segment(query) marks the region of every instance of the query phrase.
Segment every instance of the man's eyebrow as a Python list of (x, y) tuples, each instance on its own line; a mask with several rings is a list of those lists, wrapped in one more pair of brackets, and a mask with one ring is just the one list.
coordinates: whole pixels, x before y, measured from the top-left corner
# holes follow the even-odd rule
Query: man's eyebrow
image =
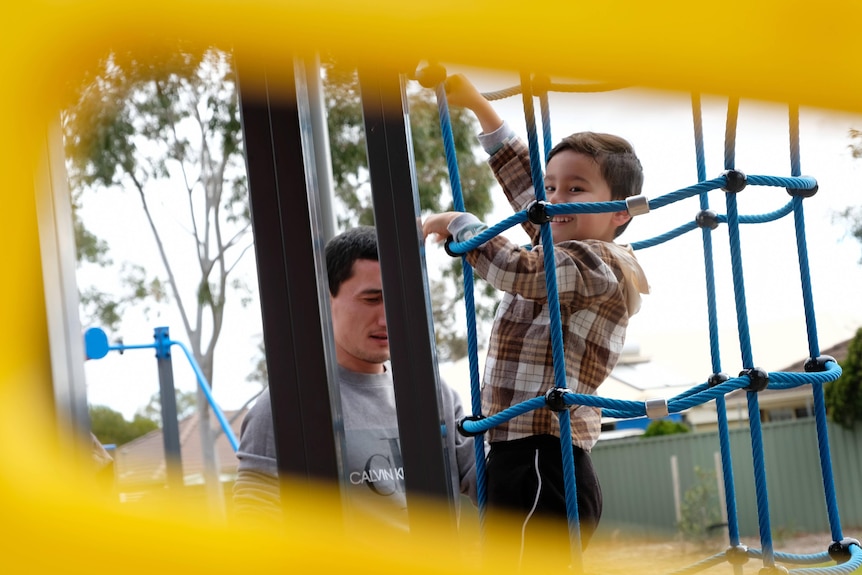
[(360, 296), (375, 295), (382, 295), (382, 289), (370, 288), (368, 289), (362, 290), (357, 294)]

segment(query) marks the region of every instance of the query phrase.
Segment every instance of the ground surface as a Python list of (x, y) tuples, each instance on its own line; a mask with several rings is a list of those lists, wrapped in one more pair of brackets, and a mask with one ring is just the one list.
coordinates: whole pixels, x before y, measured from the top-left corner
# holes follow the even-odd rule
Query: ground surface
[[(589, 574), (604, 575), (618, 574), (659, 575), (667, 574), (683, 569), (723, 551), (727, 548), (726, 540), (718, 539), (702, 544), (695, 544), (678, 540), (634, 541), (615, 540), (611, 539), (593, 541), (583, 557), (585, 572)], [(801, 555), (818, 553), (826, 551), (831, 541), (830, 533), (796, 534), (773, 540), (774, 551)], [(733, 568), (726, 562), (721, 563), (698, 572), (708, 574), (733, 574)], [(761, 559), (750, 559), (743, 567), (744, 575), (757, 574), (764, 565)], [(747, 541), (742, 542), (752, 548), (760, 548), (759, 542), (755, 540)], [(812, 566), (798, 565), (784, 565), (789, 569), (794, 569)]]

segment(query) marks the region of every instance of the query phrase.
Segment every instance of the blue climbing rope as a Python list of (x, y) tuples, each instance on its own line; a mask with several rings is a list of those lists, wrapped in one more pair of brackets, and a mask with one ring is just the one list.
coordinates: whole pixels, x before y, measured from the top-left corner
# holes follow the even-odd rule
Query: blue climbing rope
[[(566, 378), (565, 353), (562, 334), (562, 324), (554, 256), (554, 243), (550, 226), (547, 222), (541, 225), (540, 231), (544, 263), (552, 349), (555, 387), (566, 388)], [(579, 569), (581, 565), (581, 542), (577, 498), (573, 449), (571, 438), (571, 424), (570, 413), (566, 410), (558, 413), (567, 516), (573, 565)], [(529, 74), (521, 73), (522, 95), (527, 131), (532, 180), (536, 201), (545, 202), (542, 163), (539, 155), (531, 83)]]
[[(458, 167), (457, 158), (445, 90), (441, 82), (436, 85), (436, 93), (442, 136), (453, 198), (453, 203), (455, 210), (464, 212), (465, 208)], [(481, 395), (479, 375), (476, 317), (475, 312), (467, 314), (467, 333), (472, 415), (476, 417), (482, 417)], [(485, 467), (484, 434), (478, 434), (474, 439), (474, 451), (477, 479), (477, 500), (479, 515), (480, 533), (484, 534), (487, 500), (487, 491)], [(461, 255), (463, 285), (466, 309), (475, 310), (474, 291), (474, 282), (472, 268), (465, 256)]]
[[(798, 107), (790, 107), (791, 177), (746, 175), (734, 169), (739, 99), (733, 98), (728, 101), (724, 151), (724, 174), (707, 181), (700, 96), (692, 95), (692, 106), (698, 183), (647, 201), (649, 212), (698, 195), (700, 204), (699, 217), (655, 237), (630, 244), (635, 250), (653, 247), (700, 227), (703, 244), (712, 375), (707, 380), (666, 401), (667, 413), (679, 413), (710, 401), (716, 402), (730, 549), (674, 573), (693, 573), (725, 561), (733, 564), (736, 575), (741, 574), (740, 556), (762, 559), (765, 569), (773, 569), (776, 561), (815, 566), (832, 559), (828, 553), (799, 555), (777, 552), (773, 549), (758, 393), (764, 389), (779, 390), (808, 385), (812, 388), (825, 496), (832, 537), (846, 549), (846, 558), (834, 566), (791, 570), (789, 573), (825, 575), (849, 573), (862, 565), (862, 550), (856, 540), (845, 540), (842, 535), (828, 442), (823, 385), (839, 378), (842, 368), (830, 357), (820, 357), (804, 229), (803, 199), (817, 192), (817, 180), (800, 174)], [(766, 372), (755, 367), (750, 338), (739, 231), (741, 225), (776, 221), (792, 213), (794, 217), (801, 282), (811, 359), (806, 364), (805, 373)], [(552, 91), (587, 92), (621, 88), (610, 84), (554, 84), (548, 78), (521, 74), (519, 86), (482, 95), (491, 100), (522, 94), (532, 175), (537, 202), (545, 202), (542, 164), (552, 146), (548, 93)], [(761, 550), (741, 546), (725, 396), (740, 389), (746, 390)], [(540, 232), (549, 305), (555, 386), (564, 405), (599, 407), (605, 416), (621, 419), (643, 417), (647, 414), (646, 403), (574, 393), (567, 389), (561, 321), (550, 227), (543, 223)], [(743, 371), (734, 378), (721, 372), (712, 231), (721, 224), (727, 225), (738, 335)], [(481, 415), (472, 277), (470, 265), (462, 258), (464, 268), (467, 311), (474, 321), (468, 324), (468, 344), (474, 417), (464, 419), (458, 427), (466, 434), (479, 436), (490, 429), (533, 410), (548, 408), (544, 396), (532, 398), (495, 414)], [(580, 539), (569, 411), (559, 413), (569, 531), (574, 566), (580, 566)], [(771, 213), (739, 215), (737, 194), (749, 185), (786, 189), (793, 199)], [(512, 227), (528, 221), (526, 209), (498, 223), (469, 240), (448, 244), (449, 253), (462, 255)], [(613, 212), (628, 209), (625, 201), (544, 205), (547, 215)], [(452, 140), (444, 91), (438, 86), (438, 97), (444, 140)], [(726, 214), (716, 214), (710, 209), (708, 192), (724, 189)], [(533, 100), (536, 96), (540, 100), (544, 153), (540, 157)], [(463, 210), (460, 181), (453, 177), (452, 186), (456, 209)], [(457, 170), (453, 142), (445, 145), (450, 172)], [(476, 442), (476, 462), (485, 459)]]

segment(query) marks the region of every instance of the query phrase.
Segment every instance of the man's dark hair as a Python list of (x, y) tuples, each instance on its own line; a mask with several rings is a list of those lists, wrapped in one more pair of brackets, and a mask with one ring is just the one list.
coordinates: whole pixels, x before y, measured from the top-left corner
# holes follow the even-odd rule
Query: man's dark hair
[(360, 226), (344, 232), (332, 238), (325, 247), (325, 252), (330, 295), (337, 296), (341, 285), (352, 277), (354, 261), (362, 259), (379, 261), (376, 231), (373, 226)]

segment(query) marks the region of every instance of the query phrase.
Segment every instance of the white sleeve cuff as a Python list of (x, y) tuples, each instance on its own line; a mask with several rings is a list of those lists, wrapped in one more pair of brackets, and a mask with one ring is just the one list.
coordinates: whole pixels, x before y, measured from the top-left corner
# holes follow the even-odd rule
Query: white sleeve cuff
[(468, 212), (464, 212), (453, 219), (448, 226), (448, 230), (452, 236), (455, 242), (461, 242), (469, 240), (488, 228), (474, 215)]
[(502, 125), (497, 129), (487, 134), (483, 133), (478, 136), (478, 139), (484, 150), (490, 155), (492, 155), (500, 149), (508, 139), (512, 139), (515, 135), (508, 123), (504, 121)]

